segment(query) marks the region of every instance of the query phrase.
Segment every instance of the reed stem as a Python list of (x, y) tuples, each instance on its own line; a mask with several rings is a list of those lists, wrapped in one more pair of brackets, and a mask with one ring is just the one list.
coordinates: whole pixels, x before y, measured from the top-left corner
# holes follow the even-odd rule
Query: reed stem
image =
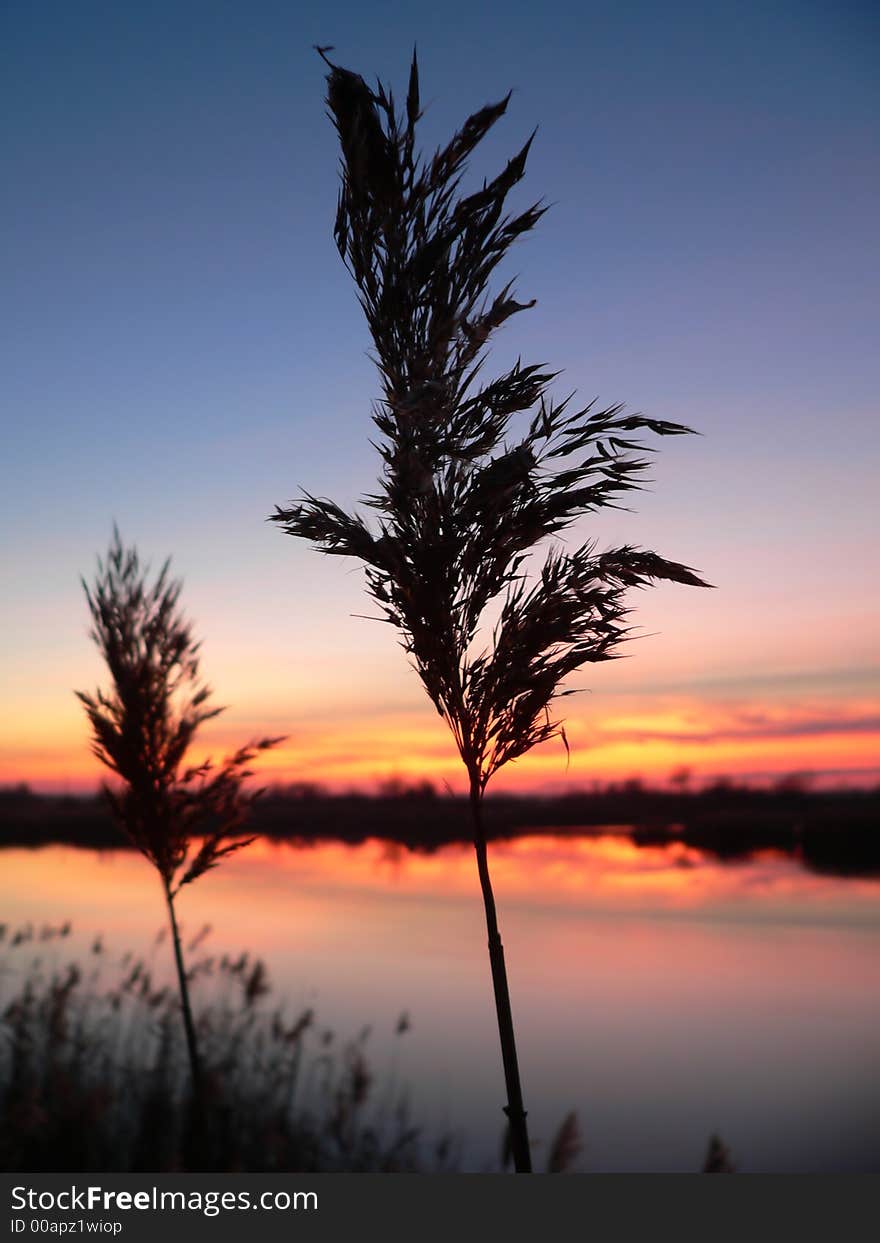
[(204, 1097), (204, 1089), (202, 1072), (192, 1011), (179, 931), (172, 892), (168, 880), (163, 880), (163, 887), (168, 910), (178, 979), (188, 1055), (190, 1065), (194, 1100), (197, 1117), (201, 1120), (203, 1115)]
[(471, 806), (474, 830), (474, 842), (487, 926), (489, 954), (508, 1103), (503, 1109), (509, 1122), (511, 1148), (515, 1171), (519, 1173), (531, 1173), (532, 1169), (527, 1124), (527, 1115), (523, 1103), (512, 1013), (503, 948), (498, 924), (496, 907), (488, 865), (487, 846), (482, 814), (482, 795), (478, 783), (471, 782)]

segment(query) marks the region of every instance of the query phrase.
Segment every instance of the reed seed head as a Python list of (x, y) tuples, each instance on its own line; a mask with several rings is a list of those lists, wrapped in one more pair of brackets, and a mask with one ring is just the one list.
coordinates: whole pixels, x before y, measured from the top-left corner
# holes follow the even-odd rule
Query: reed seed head
[[(648, 418), (617, 405), (574, 407), (572, 395), (560, 400), (550, 394), (555, 374), (542, 364), (516, 364), (491, 380), (482, 379), (491, 339), (509, 318), (535, 305), (515, 298), (511, 282), (491, 293), (494, 272), (516, 241), (533, 229), (547, 208), (540, 202), (510, 213), (507, 198), (524, 174), (533, 134), (499, 173), (470, 194), (461, 185), (468, 159), (507, 109), (510, 95), (473, 113), (445, 146), (429, 157), (416, 152), (416, 128), (421, 114), (418, 64), (413, 58), (404, 111), (399, 114), (390, 91), (328, 61), (329, 68), (327, 101), (341, 147), (341, 183), (334, 233), (339, 251), (356, 285), (373, 343), (383, 393), (374, 410), (382, 469), (377, 493), (365, 499), (374, 521), (307, 493), (270, 517), (287, 533), (309, 540), (325, 553), (354, 557), (365, 565), (367, 588), (400, 638), (437, 710), (450, 725), (472, 784), (480, 793), (496, 770), (564, 730), (550, 710), (567, 676), (585, 664), (613, 658), (629, 634), (626, 592), (662, 580), (706, 586), (691, 568), (629, 545), (600, 552), (592, 541), (574, 549), (552, 547), (537, 574), (529, 574), (529, 558), (547, 537), (561, 536), (581, 516), (615, 505), (640, 485), (649, 462), (638, 435), (675, 436), (691, 430), (682, 425)], [(482, 630), (489, 610), (501, 611), (490, 636)]]
[(211, 704), (211, 690), (200, 677), (198, 641), (178, 605), (182, 584), (170, 578), (167, 560), (152, 582), (135, 548), (125, 548), (116, 529), (105, 561), (100, 560), (93, 584), (83, 583), (92, 623), (91, 635), (107, 665), (111, 686), (91, 693), (76, 691), (92, 728), (92, 752), (119, 780), (104, 790), (117, 817), (137, 847), (154, 864), (170, 891), (192, 881), (252, 840), (240, 836), (256, 792), (245, 787), (253, 759), (283, 739), (262, 737), (217, 764), (210, 760), (188, 766), (185, 759), (201, 725), (224, 710)]

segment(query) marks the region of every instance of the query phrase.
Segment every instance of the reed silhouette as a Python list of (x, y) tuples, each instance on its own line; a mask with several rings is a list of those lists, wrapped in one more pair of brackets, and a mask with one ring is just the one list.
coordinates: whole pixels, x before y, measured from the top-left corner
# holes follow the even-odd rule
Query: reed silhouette
[(738, 1170), (730, 1150), (723, 1140), (717, 1133), (713, 1133), (709, 1139), (701, 1172), (708, 1174), (731, 1174)]
[(204, 1083), (176, 909), (179, 890), (255, 839), (240, 836), (252, 802), (262, 792), (244, 788), (255, 755), (276, 745), (282, 738), (262, 738), (240, 749), (217, 765), (210, 760), (187, 766), (186, 757), (201, 725), (225, 710), (210, 704), (211, 690), (199, 677), (199, 645), (178, 606), (182, 583), (169, 577), (169, 560), (151, 583), (135, 548), (125, 549), (116, 527), (105, 562), (100, 559), (92, 587), (82, 580), (92, 622), (91, 635), (106, 663), (111, 681), (110, 689), (76, 693), (85, 708), (92, 730), (92, 753), (119, 778), (116, 787), (104, 783), (103, 790), (120, 825), (159, 873), (170, 927), (198, 1123), (204, 1116)]
[[(261, 959), (247, 952), (223, 955), (210, 949), (210, 927), (202, 928), (187, 945), (211, 1121), (194, 1148), (188, 1133), (187, 1058), (174, 1000), (156, 956), (168, 934), (163, 928), (145, 953), (120, 952), (100, 934), (67, 957), (64, 949), (75, 931), (68, 922), (0, 926), (0, 1162), (3, 1171), (179, 1171), (195, 1168), (234, 1172), (455, 1172), (460, 1168), (464, 1133), (448, 1127), (429, 1131), (413, 1117), (409, 1086), (400, 1073), (400, 1054), (412, 1026), (406, 1011), (391, 1026), (341, 1039), (310, 1007), (290, 1012)], [(547, 1173), (573, 1171), (583, 1147), (575, 1114), (569, 1112), (548, 1144)], [(383, 1073), (375, 1069), (383, 1037), (391, 1040), (390, 1063)], [(484, 1173), (509, 1164), (509, 1145), (503, 1144), (499, 1167), (480, 1161)]]
[(373, 342), (383, 395), (373, 410), (383, 467), (378, 492), (366, 499), (376, 524), (308, 493), (275, 512), (271, 520), (330, 554), (356, 557), (365, 564), (367, 588), (397, 632), (439, 714), (448, 722), (468, 775), (473, 839), (486, 919), (514, 1164), (518, 1173), (531, 1171), (531, 1159), (504, 956), (488, 863), (482, 799), (491, 777), (503, 766), (556, 735), (568, 746), (563, 724), (549, 710), (567, 676), (587, 663), (611, 659), (628, 633), (625, 591), (661, 580), (705, 586), (693, 569), (631, 545), (599, 551), (593, 541), (576, 548), (552, 547), (536, 574), (529, 573), (528, 558), (541, 542), (638, 487), (648, 464), (634, 436), (643, 430), (661, 436), (686, 434), (690, 428), (625, 412), (623, 406), (572, 408), (572, 397), (557, 400), (549, 393), (556, 375), (541, 364), (518, 363), (490, 381), (480, 382), (491, 337), (509, 318), (535, 304), (516, 300), (510, 283), (490, 295), (492, 275), (515, 242), (535, 226), (547, 208), (536, 202), (518, 214), (505, 214), (506, 197), (524, 175), (531, 137), (500, 173), (470, 195), (460, 189), (468, 158), (506, 110), (510, 95), (479, 110), (431, 157), (416, 152), (416, 127), (421, 115), (418, 65), (414, 55), (403, 113), (398, 113), (392, 92), (332, 63), (319, 48), (329, 68), (327, 101), (341, 145), (341, 185), (335, 227), (336, 246), (356, 284)]
[[(122, 953), (102, 937), (69, 958), (58, 956), (72, 931), (67, 924), (0, 928), (0, 1161), (3, 1171), (175, 1171), (198, 1168), (216, 1171), (305, 1171), (440, 1172), (455, 1169), (460, 1145), (451, 1132), (430, 1137), (412, 1119), (406, 1084), (386, 1081), (374, 1068), (373, 1035), (367, 1027), (349, 1039), (324, 1026), (311, 1008), (288, 1013), (261, 960), (246, 952), (234, 956), (212, 952), (204, 931), (187, 944), (210, 1123), (192, 1143), (187, 1055), (174, 998), (154, 957), (166, 939), (161, 933), (147, 954)], [(407, 1035), (399, 1022), (392, 1035), (394, 1050)]]

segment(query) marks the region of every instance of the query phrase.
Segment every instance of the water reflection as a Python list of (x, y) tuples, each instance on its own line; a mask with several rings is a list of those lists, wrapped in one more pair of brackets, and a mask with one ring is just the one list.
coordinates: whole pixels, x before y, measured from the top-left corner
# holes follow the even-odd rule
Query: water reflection
[[(878, 1075), (880, 882), (825, 877), (805, 871), (790, 857), (768, 852), (746, 863), (724, 864), (680, 843), (643, 847), (613, 834), (598, 837), (534, 836), (493, 844), (492, 854), (520, 1040), (524, 1080), (536, 1137), (548, 1140), (566, 1111), (577, 1108), (588, 1143), (584, 1164), (591, 1169), (695, 1169), (711, 1130), (721, 1130), (745, 1169), (871, 1169), (880, 1166), (880, 1093)], [(470, 850), (459, 846), (419, 855), (375, 840), (356, 847), (330, 843), (307, 847), (257, 843), (180, 899), (189, 933), (210, 922), (216, 950), (248, 949), (264, 957), (277, 988), (295, 1007), (315, 1003), (323, 1020), (345, 1035), (373, 1023), (376, 1062), (390, 1056), (392, 1026), (403, 1008), (414, 1018), (398, 1074), (412, 1083), (414, 1113), (430, 1125), (452, 1125), (467, 1133), (467, 1162), (477, 1168), (496, 1147), (503, 1094), (485, 978), (484, 931)], [(133, 851), (99, 853), (52, 847), (3, 851), (4, 919), (8, 922), (72, 919), (82, 947), (98, 932), (121, 950), (148, 947), (157, 929), (155, 876)]]

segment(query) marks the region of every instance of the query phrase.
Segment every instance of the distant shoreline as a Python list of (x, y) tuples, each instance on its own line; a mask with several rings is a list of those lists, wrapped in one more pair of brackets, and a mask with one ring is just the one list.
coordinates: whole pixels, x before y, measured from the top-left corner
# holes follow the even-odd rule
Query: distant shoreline
[[(880, 790), (813, 791), (796, 788), (763, 790), (724, 784), (695, 792), (655, 790), (632, 783), (623, 787), (551, 797), (500, 795), (486, 798), (487, 828), (493, 840), (525, 835), (612, 832), (647, 846), (679, 841), (727, 860), (746, 859), (761, 850), (778, 850), (798, 858), (811, 870), (842, 876), (880, 876)], [(466, 799), (435, 794), (427, 786), (383, 796), (331, 795), (306, 787), (293, 791), (269, 792), (257, 802), (248, 831), (277, 841), (341, 841), (354, 844), (376, 837), (419, 851), (431, 851), (445, 845), (469, 842)], [(130, 844), (115, 823), (102, 797), (39, 795), (22, 787), (0, 790), (0, 846), (72, 845), (95, 849), (125, 848)]]

